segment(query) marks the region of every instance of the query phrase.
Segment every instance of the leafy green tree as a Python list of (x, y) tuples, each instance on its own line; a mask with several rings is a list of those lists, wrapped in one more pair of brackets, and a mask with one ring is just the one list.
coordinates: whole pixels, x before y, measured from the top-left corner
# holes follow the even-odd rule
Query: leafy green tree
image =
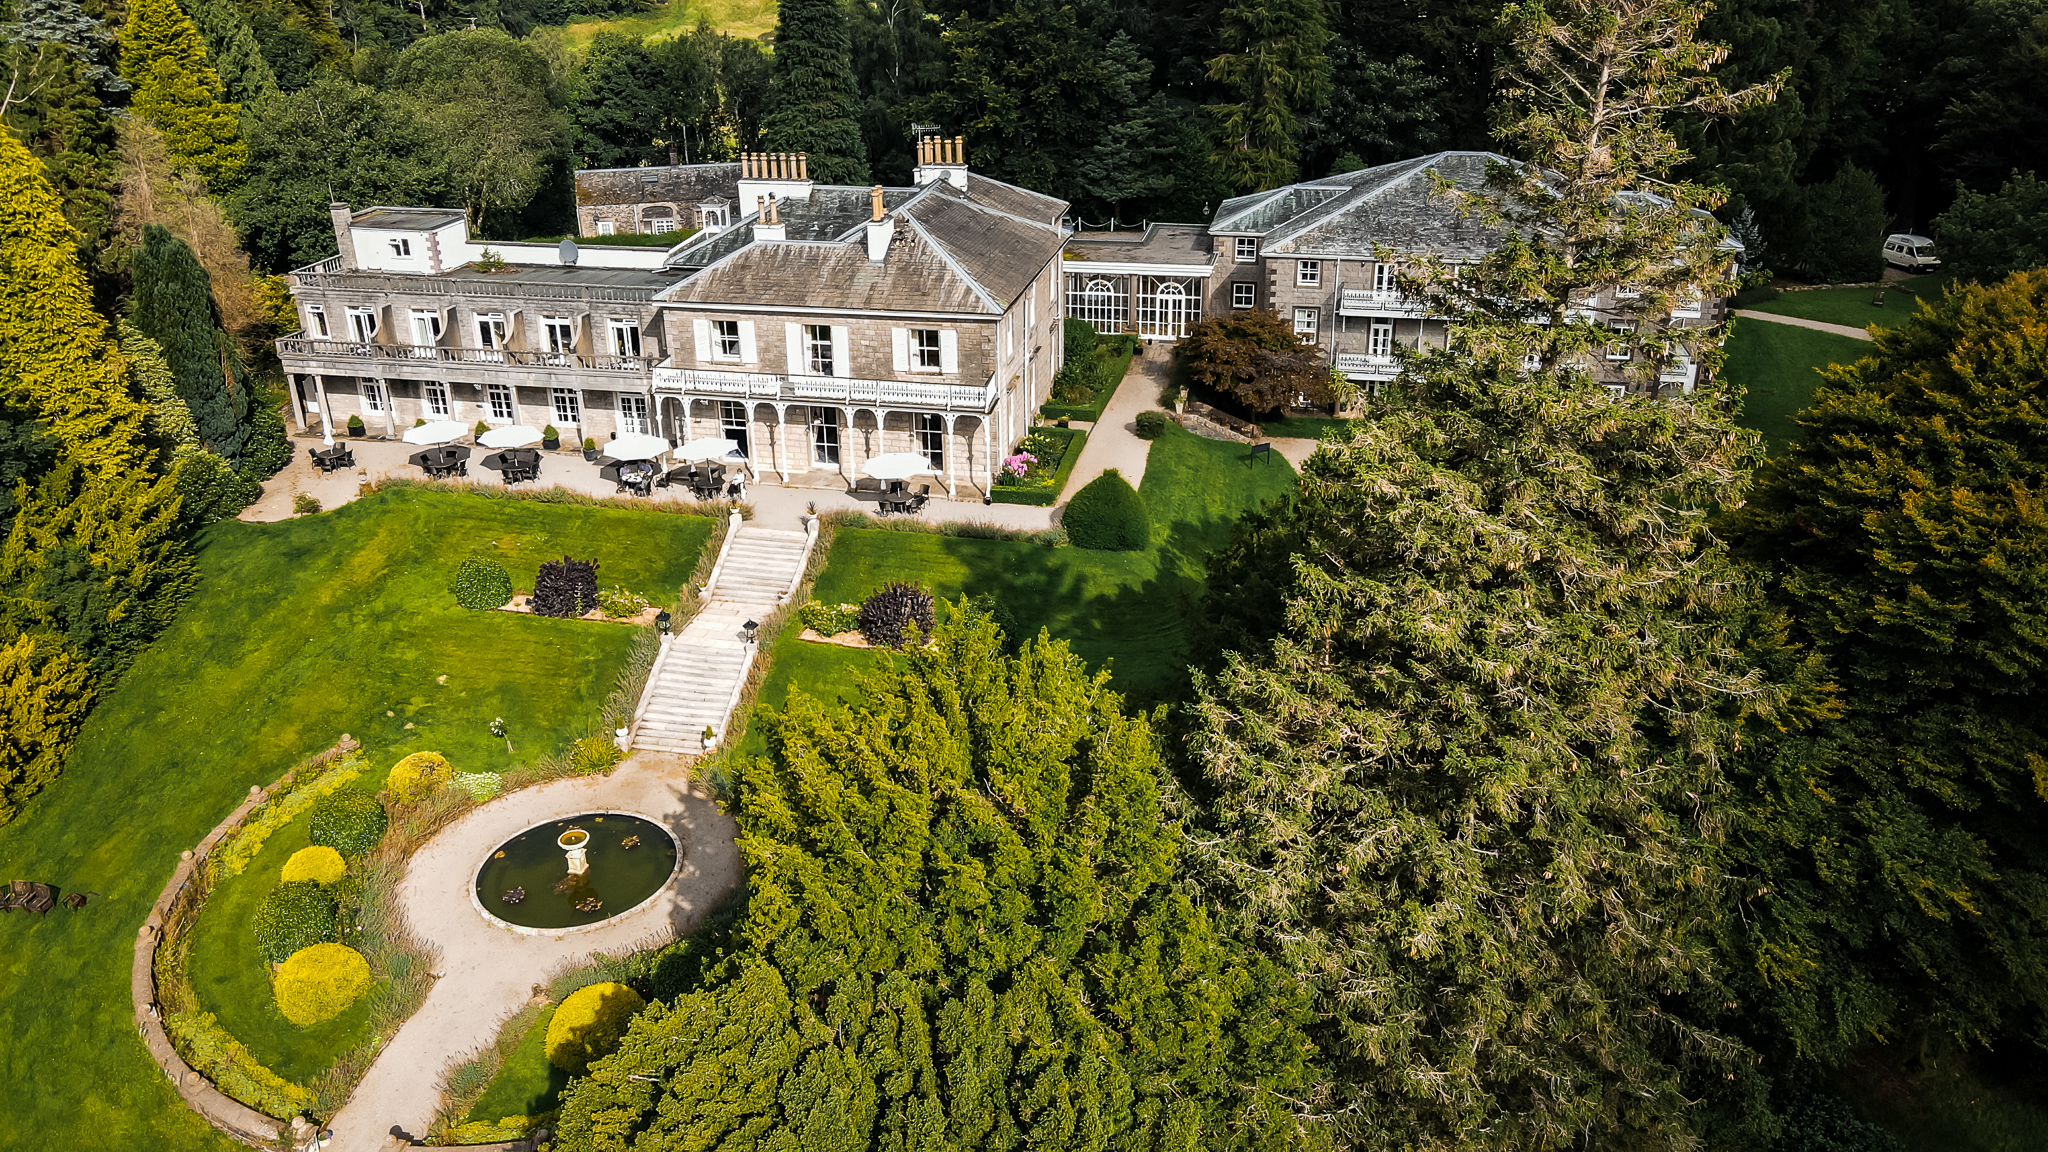
[(230, 343), (221, 325), (209, 275), (186, 244), (158, 225), (146, 225), (132, 257), (134, 325), (160, 346), (178, 390), (196, 425), (201, 443), (215, 454), (231, 460), (240, 452), (245, 435), (241, 422), (247, 407), (246, 396), (238, 393), (226, 367), (230, 357)]
[(770, 151), (807, 152), (810, 175), (820, 183), (865, 184), (869, 179), (869, 167), (859, 120), (861, 100), (852, 69), (852, 52), (846, 7), (837, 0), (786, 0), (778, 6), (773, 77), (762, 127), (762, 146)]
[(2048, 791), (2048, 729), (2037, 706), (2048, 656), (2041, 620), (2048, 580), (2048, 530), (2037, 496), (2047, 485), (2048, 271), (2034, 270), (1991, 285), (1965, 285), (1877, 339), (1870, 357), (1832, 369), (1801, 421), (1806, 435), (1761, 468), (1749, 501), (1726, 517), (1731, 539), (1768, 574), (1770, 594), (1790, 618), (1789, 641), (1822, 657), (1839, 688), (1832, 711), (1774, 741), (1744, 782), (1755, 817), (1742, 845), (1746, 877), (1741, 933), (1763, 982), (1764, 1004), (1804, 1052), (1838, 1059), (1858, 1044), (1921, 1024), (1981, 1043), (2003, 1036), (2048, 1043), (2048, 839), (2041, 815)]
[(305, 88), (259, 102), (247, 117), (249, 160), (244, 180), (227, 200), (225, 208), (256, 268), (281, 273), (333, 254), (335, 242), (327, 206), (334, 199), (357, 204), (459, 204), (436, 139), (410, 100), (324, 73)]
[(915, 162), (914, 145), (909, 127), (914, 107), (944, 85), (949, 51), (941, 36), (941, 22), (921, 0), (853, 0), (848, 9), (854, 75), (864, 102), (861, 117), (866, 152), (877, 181), (898, 185), (910, 183)]
[(1982, 2), (1962, 6), (1966, 16), (1948, 39), (1949, 49), (1929, 82), (1940, 82), (1938, 136), (1932, 150), (1941, 161), (1945, 174), (1978, 191), (1987, 192), (2014, 169), (2034, 167), (2040, 163), (2041, 141), (2048, 140), (2048, 86), (2042, 83), (2048, 72), (2048, 4), (2038, 0)]
[(1173, 176), (1166, 163), (1171, 151), (1162, 128), (1172, 110), (1163, 98), (1145, 99), (1152, 68), (1129, 35), (1120, 31), (1104, 46), (1101, 127), (1092, 146), (1075, 159), (1075, 182), (1085, 197), (1077, 206), (1082, 210), (1104, 210), (1112, 217), (1122, 216), (1126, 205), (1141, 206), (1152, 204), (1173, 191)]
[(656, 144), (663, 136), (662, 123), (667, 94), (663, 70), (641, 42), (615, 33), (602, 33), (593, 40), (579, 77), (573, 114), (577, 147), (585, 166), (601, 168), (626, 167), (642, 162), (664, 162), (666, 152)]
[(192, 20), (205, 39), (208, 56), (218, 74), (226, 97), (244, 108), (277, 91), (276, 78), (241, 10), (232, 0), (192, 0)]
[(1816, 281), (1833, 283), (1873, 281), (1881, 277), (1883, 265), (1882, 244), (1890, 226), (1882, 189), (1869, 172), (1853, 164), (1845, 164), (1830, 181), (1804, 189), (1805, 231), (1792, 257), (1794, 266)]
[(1330, 36), (1321, 0), (1236, 0), (1223, 11), (1217, 39), (1224, 52), (1209, 62), (1208, 78), (1221, 84), (1231, 99), (1212, 108), (1220, 124), (1219, 164), (1238, 189), (1249, 192), (1289, 183), (1297, 174), (1302, 117), (1314, 114), (1329, 96), (1331, 75), (1326, 51)]
[(122, 75), (135, 86), (129, 108), (161, 131), (174, 161), (197, 172), (210, 188), (231, 188), (247, 156), (237, 125), (239, 106), (221, 101), (221, 84), (196, 27), (173, 0), (132, 0), (120, 41)]
[(322, 71), (343, 67), (350, 55), (333, 16), (335, 6), (320, 0), (248, 0), (239, 6), (279, 88), (290, 93), (305, 87)]
[(0, 121), (14, 131), (43, 165), (49, 181), (64, 200), (64, 217), (80, 233), (82, 251), (96, 251), (105, 232), (116, 184), (113, 122), (102, 106), (99, 90), (125, 85), (103, 61), (112, 57), (112, 39), (101, 25), (81, 11), (76, 0), (17, 0), (11, 25), (0, 26), (0, 83), (9, 95), (0, 99)]
[(1195, 382), (1235, 398), (1254, 414), (1275, 413), (1305, 396), (1311, 404), (1328, 403), (1333, 397), (1333, 382), (1326, 355), (1313, 344), (1305, 345), (1289, 323), (1270, 308), (1228, 312), (1199, 322), (1175, 348), (1176, 359)]
[(21, 803), (58, 775), (93, 699), (89, 673), (64, 647), (49, 638), (17, 634), (0, 643), (0, 825), (12, 821)]
[(1414, 56), (1402, 55), (1389, 60), (1376, 59), (1367, 50), (1339, 36), (1332, 41), (1329, 54), (1333, 73), (1343, 81), (1334, 85), (1323, 109), (1303, 122), (1303, 154), (1314, 157), (1308, 175), (1320, 175), (1333, 169), (1339, 157), (1350, 155), (1361, 168), (1410, 158), (1442, 149), (1448, 134), (1436, 105), (1448, 85)]
[(1351, 1146), (1445, 1149), (1695, 1148), (1708, 1122), (1702, 1098), (1745, 1089), (1751, 1057), (1718, 1022), (1728, 998), (1716, 960), (1725, 761), (1739, 749), (1747, 713), (1772, 708), (1777, 692), (1734, 641), (1752, 609), (1739, 571), (1708, 529), (1702, 509), (1737, 500), (1754, 437), (1734, 426), (1729, 397), (1710, 380), (1690, 395), (1612, 400), (1585, 367), (1606, 334), (1565, 311), (1595, 286), (1635, 282), (1663, 297), (1724, 291), (1729, 270), (1698, 215), (1712, 194), (1662, 179), (1683, 158), (1661, 116), (1674, 107), (1730, 108), (1765, 93), (1726, 94), (1704, 74), (1718, 52), (1693, 38), (1701, 11), (1682, 2), (1569, 0), (1516, 8), (1503, 128), (1530, 167), (1499, 166), (1466, 206), (1507, 233), (1498, 251), (1457, 274), (1432, 263), (1408, 285), (1451, 323), (1450, 347), (1411, 351), (1374, 421), (1324, 446), (1304, 467), (1298, 496), (1253, 518), (1211, 566), (1210, 628), (1227, 652), (1198, 682), (1186, 734), (1201, 883), (1234, 923), (1312, 988), (1327, 1081), (1313, 1103)]
[(2048, 266), (2048, 185), (2031, 173), (2015, 172), (1996, 193), (1986, 194), (1959, 188), (1955, 203), (1932, 223), (1945, 267), (1963, 277), (1991, 281), (2013, 272)]
[(1297, 1027), (1301, 1004), (1292, 982), (1217, 938), (1206, 914), (1174, 880), (1180, 837), (1163, 816), (1157, 737), (1064, 644), (1042, 637), (1006, 658), (1000, 631), (962, 601), (926, 646), (871, 680), (857, 709), (830, 711), (798, 693), (769, 723), (768, 756), (739, 764), (741, 839), (750, 896), (728, 951), (692, 989), (639, 1015), (615, 1054), (597, 1062), (565, 1094), (559, 1128), (563, 1145), (591, 1149), (738, 1146), (862, 1149), (955, 1147), (1276, 1148), (1306, 1141), (1285, 1099), (1300, 1087), (1308, 1048)]
[(444, 33), (415, 42), (397, 57), (381, 86), (411, 100), (479, 235), (508, 236), (550, 221), (559, 224), (570, 209), (566, 192), (569, 126), (565, 91), (546, 59), (534, 47), (493, 29)]

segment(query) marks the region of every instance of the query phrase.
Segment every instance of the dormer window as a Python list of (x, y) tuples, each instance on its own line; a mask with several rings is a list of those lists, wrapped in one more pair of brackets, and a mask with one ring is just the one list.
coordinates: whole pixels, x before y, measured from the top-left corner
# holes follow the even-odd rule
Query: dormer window
[(404, 258), (411, 256), (410, 238), (395, 238), (389, 241), (393, 256)]

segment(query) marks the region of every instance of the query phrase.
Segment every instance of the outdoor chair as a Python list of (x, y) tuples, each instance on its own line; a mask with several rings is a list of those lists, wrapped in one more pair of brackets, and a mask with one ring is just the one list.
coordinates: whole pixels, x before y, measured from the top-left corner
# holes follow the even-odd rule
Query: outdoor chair
[(930, 498), (930, 485), (923, 485), (906, 500), (899, 504), (899, 510), (910, 515), (921, 511)]
[(880, 501), (886, 498), (886, 493), (881, 481), (871, 477), (859, 477), (854, 480), (849, 494), (860, 500)]

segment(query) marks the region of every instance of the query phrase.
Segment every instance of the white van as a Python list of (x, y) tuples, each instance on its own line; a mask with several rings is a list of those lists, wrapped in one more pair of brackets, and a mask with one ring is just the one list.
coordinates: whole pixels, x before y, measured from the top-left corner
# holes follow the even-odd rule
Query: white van
[(1918, 271), (1931, 271), (1941, 267), (1941, 261), (1935, 254), (1933, 242), (1930, 238), (1913, 234), (1890, 234), (1883, 245), (1884, 257), (1887, 264), (1904, 269)]

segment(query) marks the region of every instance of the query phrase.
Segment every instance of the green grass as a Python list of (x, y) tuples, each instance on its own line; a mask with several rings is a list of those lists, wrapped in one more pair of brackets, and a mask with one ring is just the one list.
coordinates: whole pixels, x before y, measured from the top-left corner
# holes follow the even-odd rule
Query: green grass
[[(1034, 635), (1042, 626), (1071, 645), (1092, 666), (1110, 665), (1114, 686), (1140, 707), (1174, 696), (1185, 681), (1188, 618), (1204, 591), (1205, 557), (1228, 541), (1232, 522), (1243, 512), (1292, 491), (1297, 477), (1287, 462), (1273, 456), (1251, 466), (1247, 445), (1200, 439), (1174, 426), (1152, 444), (1141, 490), (1154, 523), (1154, 545), (1144, 552), (1115, 553), (898, 531), (841, 529), (812, 595), (823, 602), (858, 602), (883, 583), (898, 579), (920, 582), (944, 598), (991, 593), (1006, 602), (1024, 630)], [(793, 687), (826, 701), (858, 699), (855, 673), (875, 668), (883, 653), (799, 641), (794, 618), (778, 637), (759, 703), (780, 707)], [(757, 753), (764, 747), (758, 728), (751, 728), (742, 752)]]
[(497, 1074), (465, 1118), (463, 1122), (496, 1122), (507, 1116), (534, 1116), (555, 1108), (560, 1093), (567, 1085), (569, 1075), (548, 1061), (545, 1054), (545, 1035), (556, 1008), (549, 1006), (527, 1029), (514, 1051), (506, 1057)]
[[(687, 579), (714, 525), (709, 519), (398, 489), (323, 514), (268, 526), (228, 522), (208, 530), (198, 554), (202, 579), (190, 605), (95, 711), (63, 775), (0, 833), (0, 878), (29, 878), (104, 895), (82, 910), (0, 917), (0, 1074), (24, 1088), (0, 1106), (0, 1149), (101, 1148), (233, 1149), (187, 1109), (150, 1062), (132, 1023), (128, 981), (136, 932), (178, 859), (247, 794), (347, 730), (363, 742), (377, 775), (404, 752), (437, 747), (466, 769), (498, 770), (554, 750), (591, 724), (633, 639), (628, 627), (459, 610), (445, 591), (455, 568), (472, 549), (495, 547), (523, 587), (541, 560), (569, 553), (601, 560), (600, 577), (668, 603)], [(494, 715), (507, 718), (512, 752), (485, 727)]]
[(1746, 389), (1741, 423), (1763, 434), (1766, 449), (1774, 454), (1802, 434), (1793, 417), (1808, 404), (1821, 381), (1817, 369), (1835, 363), (1850, 363), (1870, 351), (1869, 341), (1767, 321), (1737, 318), (1727, 345), (1727, 358), (1723, 371), (1727, 378)]
[(570, 47), (579, 51), (586, 49), (598, 34), (605, 32), (617, 33), (628, 37), (657, 41), (688, 34), (702, 21), (708, 21), (713, 28), (735, 36), (757, 38), (774, 31), (777, 24), (776, 0), (671, 0), (655, 10), (628, 17), (572, 21), (564, 30)]
[(1774, 299), (1751, 306), (1752, 310), (1860, 328), (1872, 325), (1889, 328), (1901, 324), (1916, 312), (1921, 299), (1936, 300), (1951, 278), (1947, 273), (1907, 279), (1887, 285), (1884, 306), (1878, 307), (1871, 304), (1876, 291), (1869, 288), (1835, 288), (1785, 292)]
[(1353, 418), (1305, 417), (1283, 417), (1261, 422), (1261, 429), (1267, 438), (1299, 438), (1320, 440), (1330, 435), (1346, 436), (1353, 428), (1363, 425), (1365, 421)]

